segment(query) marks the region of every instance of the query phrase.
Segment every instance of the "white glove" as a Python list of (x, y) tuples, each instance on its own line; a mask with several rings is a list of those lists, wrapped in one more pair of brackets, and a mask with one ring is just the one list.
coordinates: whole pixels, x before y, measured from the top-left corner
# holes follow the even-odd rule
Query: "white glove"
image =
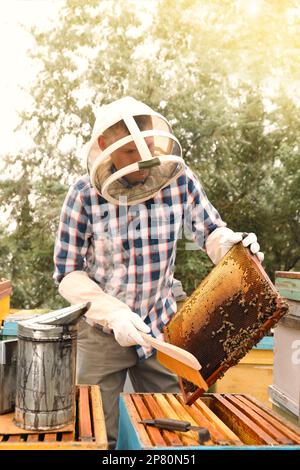
[(145, 342), (145, 341), (138, 331), (145, 333), (150, 333), (150, 328), (143, 321), (139, 315), (135, 313), (130, 310), (129, 312), (125, 311), (117, 311), (115, 316), (108, 322), (108, 326), (113, 330), (114, 334), (116, 340), (121, 346), (126, 347), (138, 344), (144, 346), (149, 350), (149, 344)]
[(98, 323), (113, 330), (115, 338), (121, 346), (130, 346), (138, 344), (144, 346), (148, 349), (149, 345), (142, 337), (139, 332), (150, 333), (150, 328), (143, 321), (139, 315), (131, 311), (129, 307), (118, 299), (110, 295), (106, 294), (96, 282), (89, 278), (88, 274), (83, 271), (73, 271), (65, 276), (59, 284), (59, 293), (72, 304), (79, 303), (85, 301), (91, 301), (91, 306), (85, 316), (91, 324)]
[(234, 232), (230, 229), (226, 227), (219, 227), (212, 232), (208, 237), (206, 243), (206, 251), (208, 255), (212, 261), (216, 266), (219, 262), (232, 247), (233, 246), (241, 241), (245, 247), (249, 247), (250, 251), (257, 256), (257, 257), (261, 263), (264, 258), (264, 254), (260, 250), (260, 246), (257, 242), (257, 236), (253, 233), (248, 234), (243, 240), (243, 232)]

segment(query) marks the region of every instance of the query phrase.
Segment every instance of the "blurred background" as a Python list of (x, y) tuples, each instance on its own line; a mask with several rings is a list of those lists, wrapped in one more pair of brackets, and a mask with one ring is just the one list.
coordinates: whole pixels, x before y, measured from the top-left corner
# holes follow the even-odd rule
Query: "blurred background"
[[(241, 231), (255, 231), (265, 255), (265, 267), (272, 280), (276, 269), (300, 271), (300, 0), (65, 0), (14, 0), (1, 3), (1, 57), (0, 212), (0, 275), (12, 280), (14, 291), (11, 301), (13, 308), (57, 308), (64, 305), (52, 281), (54, 240), (62, 203), (69, 184), (85, 172), (79, 155), (82, 144), (88, 139), (95, 119), (94, 113), (98, 106), (129, 94), (145, 102), (168, 118), (183, 147), (185, 160), (199, 177), (210, 199), (231, 229)], [(178, 245), (176, 275), (189, 295), (213, 266), (202, 251), (187, 251), (183, 239)]]

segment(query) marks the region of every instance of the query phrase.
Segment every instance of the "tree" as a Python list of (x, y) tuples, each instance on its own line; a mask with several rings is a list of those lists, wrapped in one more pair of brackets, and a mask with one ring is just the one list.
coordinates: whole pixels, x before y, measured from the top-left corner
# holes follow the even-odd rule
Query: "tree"
[[(299, 254), (299, 92), (297, 86), (299, 78), (299, 2), (290, 0), (261, 2), (261, 8), (254, 17), (246, 13), (244, 2), (224, 0), (190, 0), (146, 2), (129, 1), (67, 0), (54, 27), (46, 32), (33, 31), (37, 43), (32, 55), (42, 66), (32, 91), (35, 107), (22, 113), (22, 127), (27, 128), (35, 141), (32, 151), (9, 159), (7, 169), (19, 165), (19, 178), (1, 181), (0, 194), (9, 222), (0, 237), (2, 274), (11, 277), (15, 286), (14, 304), (30, 306), (62, 306), (52, 282), (52, 250), (61, 205), (68, 184), (82, 173), (79, 149), (89, 137), (97, 106), (127, 94), (143, 100), (169, 118), (182, 145), (185, 159), (202, 181), (210, 199), (233, 230), (256, 231), (266, 254), (266, 267), (272, 278), (276, 269), (300, 269)], [(182, 240), (178, 247), (176, 275), (181, 279), (189, 294), (211, 268), (211, 263), (201, 251), (186, 251)]]

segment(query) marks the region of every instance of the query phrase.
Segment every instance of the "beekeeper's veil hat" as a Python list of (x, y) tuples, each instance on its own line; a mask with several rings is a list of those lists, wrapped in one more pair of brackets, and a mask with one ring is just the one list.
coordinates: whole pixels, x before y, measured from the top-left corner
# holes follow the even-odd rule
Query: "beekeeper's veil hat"
[(171, 126), (165, 118), (145, 104), (130, 97), (125, 97), (109, 104), (101, 106), (97, 113), (91, 139), (84, 147), (84, 155), (92, 184), (99, 194), (109, 201), (115, 204), (135, 204), (150, 199), (160, 190), (168, 185), (181, 174), (184, 168), (184, 162), (182, 158), (182, 150), (179, 142), (172, 132)]

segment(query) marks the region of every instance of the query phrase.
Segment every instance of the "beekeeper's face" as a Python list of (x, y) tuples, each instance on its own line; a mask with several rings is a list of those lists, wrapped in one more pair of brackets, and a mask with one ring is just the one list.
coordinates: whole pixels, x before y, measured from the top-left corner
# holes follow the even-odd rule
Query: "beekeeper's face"
[[(126, 167), (131, 164), (143, 160), (134, 141), (132, 141), (119, 148), (111, 153), (111, 159), (113, 164), (117, 170)], [(113, 134), (106, 136), (100, 136), (98, 140), (99, 147), (102, 151), (106, 148), (127, 135), (126, 131), (122, 129), (116, 129)], [(135, 184), (143, 182), (149, 174), (149, 170), (143, 169), (144, 170), (135, 171), (126, 175), (126, 180), (131, 184)], [(146, 137), (145, 141), (149, 149), (151, 154), (154, 155), (154, 139), (151, 135), (151, 137)]]

